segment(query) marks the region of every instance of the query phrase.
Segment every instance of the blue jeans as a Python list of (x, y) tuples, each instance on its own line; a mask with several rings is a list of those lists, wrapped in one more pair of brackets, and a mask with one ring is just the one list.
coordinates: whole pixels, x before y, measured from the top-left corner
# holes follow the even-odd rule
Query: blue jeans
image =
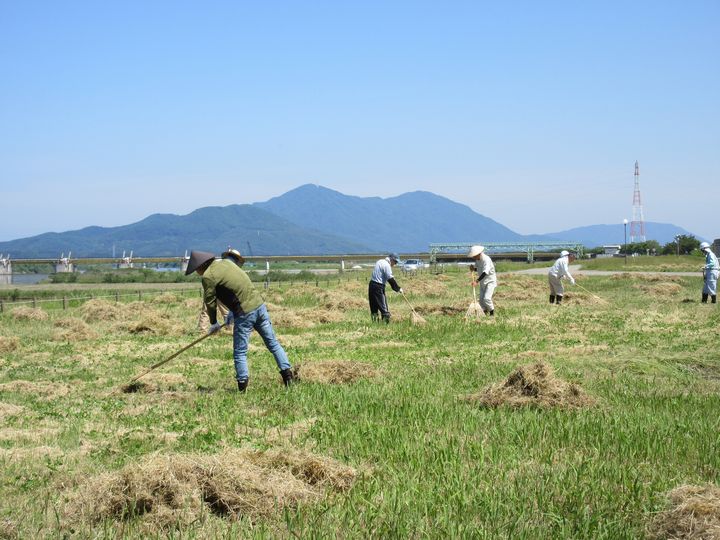
[(291, 368), (286, 352), (276, 338), (266, 306), (263, 303), (260, 307), (240, 317), (235, 317), (234, 321), (233, 344), (233, 354), (237, 381), (246, 381), (249, 377), (247, 361), (247, 355), (249, 340), (253, 329), (257, 330), (269, 350), (273, 355), (280, 371)]

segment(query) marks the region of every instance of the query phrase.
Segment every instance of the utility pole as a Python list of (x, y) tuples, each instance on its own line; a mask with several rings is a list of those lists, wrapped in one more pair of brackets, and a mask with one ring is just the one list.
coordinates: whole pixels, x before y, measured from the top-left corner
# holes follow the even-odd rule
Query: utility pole
[(633, 243), (646, 241), (644, 220), (639, 183), (639, 166), (638, 161), (635, 162), (634, 183), (633, 206), (633, 214), (632, 221), (630, 225), (630, 242)]

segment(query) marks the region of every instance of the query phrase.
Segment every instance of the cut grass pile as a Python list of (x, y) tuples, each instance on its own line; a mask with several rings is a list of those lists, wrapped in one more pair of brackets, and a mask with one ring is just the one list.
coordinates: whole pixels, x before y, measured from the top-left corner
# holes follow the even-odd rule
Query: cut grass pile
[(12, 336), (8, 337), (4, 336), (0, 336), (0, 353), (4, 353), (14, 351), (19, 347), (20, 340), (16, 337)]
[(545, 362), (540, 361), (535, 363), (519, 367), (509, 375), (504, 382), (492, 385), (479, 393), (466, 396), (467, 400), (488, 407), (498, 407), (502, 406), (517, 407), (531, 406), (544, 407), (573, 408), (585, 407), (594, 404), (594, 399), (586, 395), (578, 385), (564, 381), (556, 376), (551, 366)]
[(351, 487), (357, 474), (355, 470), (332, 459), (302, 451), (235, 449), (215, 455), (189, 454), (156, 455), (128, 465), (118, 472), (101, 474), (87, 482), (67, 498), (64, 515), (69, 526), (79, 523), (97, 523), (109, 519), (120, 521), (138, 517), (159, 529), (171, 528), (196, 522), (209, 513), (232, 520), (244, 517), (254, 520), (300, 504), (315, 501), (331, 490), (345, 491)]
[(25, 306), (20, 306), (12, 309), (12, 316), (17, 320), (42, 321), (47, 320), (49, 316), (47, 312), (40, 308), (33, 308)]
[(79, 341), (97, 338), (97, 333), (85, 322), (78, 318), (70, 317), (57, 320), (53, 323), (56, 329), (53, 338), (58, 341)]
[(668, 507), (657, 515), (652, 521), (649, 528), (649, 536), (654, 539), (687, 539), (710, 540), (720, 539), (720, 488), (715, 485), (698, 486), (694, 485), (684, 485), (674, 489), (667, 494), (668, 502)]
[(323, 384), (344, 384), (351, 383), (364, 378), (371, 378), (377, 376), (377, 371), (371, 364), (359, 362), (336, 360), (328, 360), (326, 361), (316, 361), (299, 364), (294, 368), (295, 375), (299, 381), (311, 382)]

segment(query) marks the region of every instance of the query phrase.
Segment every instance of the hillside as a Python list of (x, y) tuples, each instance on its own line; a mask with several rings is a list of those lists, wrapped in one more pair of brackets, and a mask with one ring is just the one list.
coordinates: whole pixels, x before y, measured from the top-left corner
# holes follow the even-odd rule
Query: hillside
[(522, 240), (523, 236), (463, 205), (429, 192), (417, 191), (390, 198), (348, 196), (321, 186), (306, 184), (277, 197), (254, 205), (284, 218), (302, 227), (336, 235), (349, 240), (367, 243), (377, 251), (392, 250), (403, 252), (427, 251), (429, 243), (444, 242), (498, 242)]
[[(580, 227), (562, 231), (544, 234), (547, 237), (577, 240), (583, 243), (586, 247), (591, 248), (608, 244), (623, 244), (625, 240), (625, 233), (623, 223), (616, 224), (605, 224)], [(676, 235), (692, 235), (692, 233), (678, 226), (671, 224), (651, 222), (645, 222), (646, 240), (655, 240), (663, 245), (673, 241)], [(627, 241), (630, 242), (630, 226), (628, 223), (627, 232)]]
[(116, 254), (132, 250), (135, 256), (178, 256), (191, 249), (219, 252), (231, 245), (239, 248), (244, 253), (251, 251), (254, 255), (283, 254), (328, 254), (369, 252), (370, 248), (366, 245), (315, 231), (310, 231), (252, 205), (231, 205), (224, 207), (205, 207), (183, 216), (171, 214), (155, 214), (130, 225), (109, 228), (89, 227), (78, 230), (59, 233), (47, 233), (32, 237), (0, 243), (0, 253), (9, 253), (15, 258), (57, 257), (61, 253), (71, 251), (75, 257), (111, 257), (114, 245)]

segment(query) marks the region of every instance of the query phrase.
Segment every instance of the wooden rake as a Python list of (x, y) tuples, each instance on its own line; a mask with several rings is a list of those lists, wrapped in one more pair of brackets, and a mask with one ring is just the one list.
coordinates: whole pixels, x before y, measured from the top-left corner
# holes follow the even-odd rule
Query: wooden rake
[(427, 323), (426, 319), (425, 319), (416, 312), (414, 308), (405, 295), (404, 290), (401, 294), (410, 307), (412, 313), (411, 316), (411, 320), (412, 324), (416, 324), (422, 325)]

